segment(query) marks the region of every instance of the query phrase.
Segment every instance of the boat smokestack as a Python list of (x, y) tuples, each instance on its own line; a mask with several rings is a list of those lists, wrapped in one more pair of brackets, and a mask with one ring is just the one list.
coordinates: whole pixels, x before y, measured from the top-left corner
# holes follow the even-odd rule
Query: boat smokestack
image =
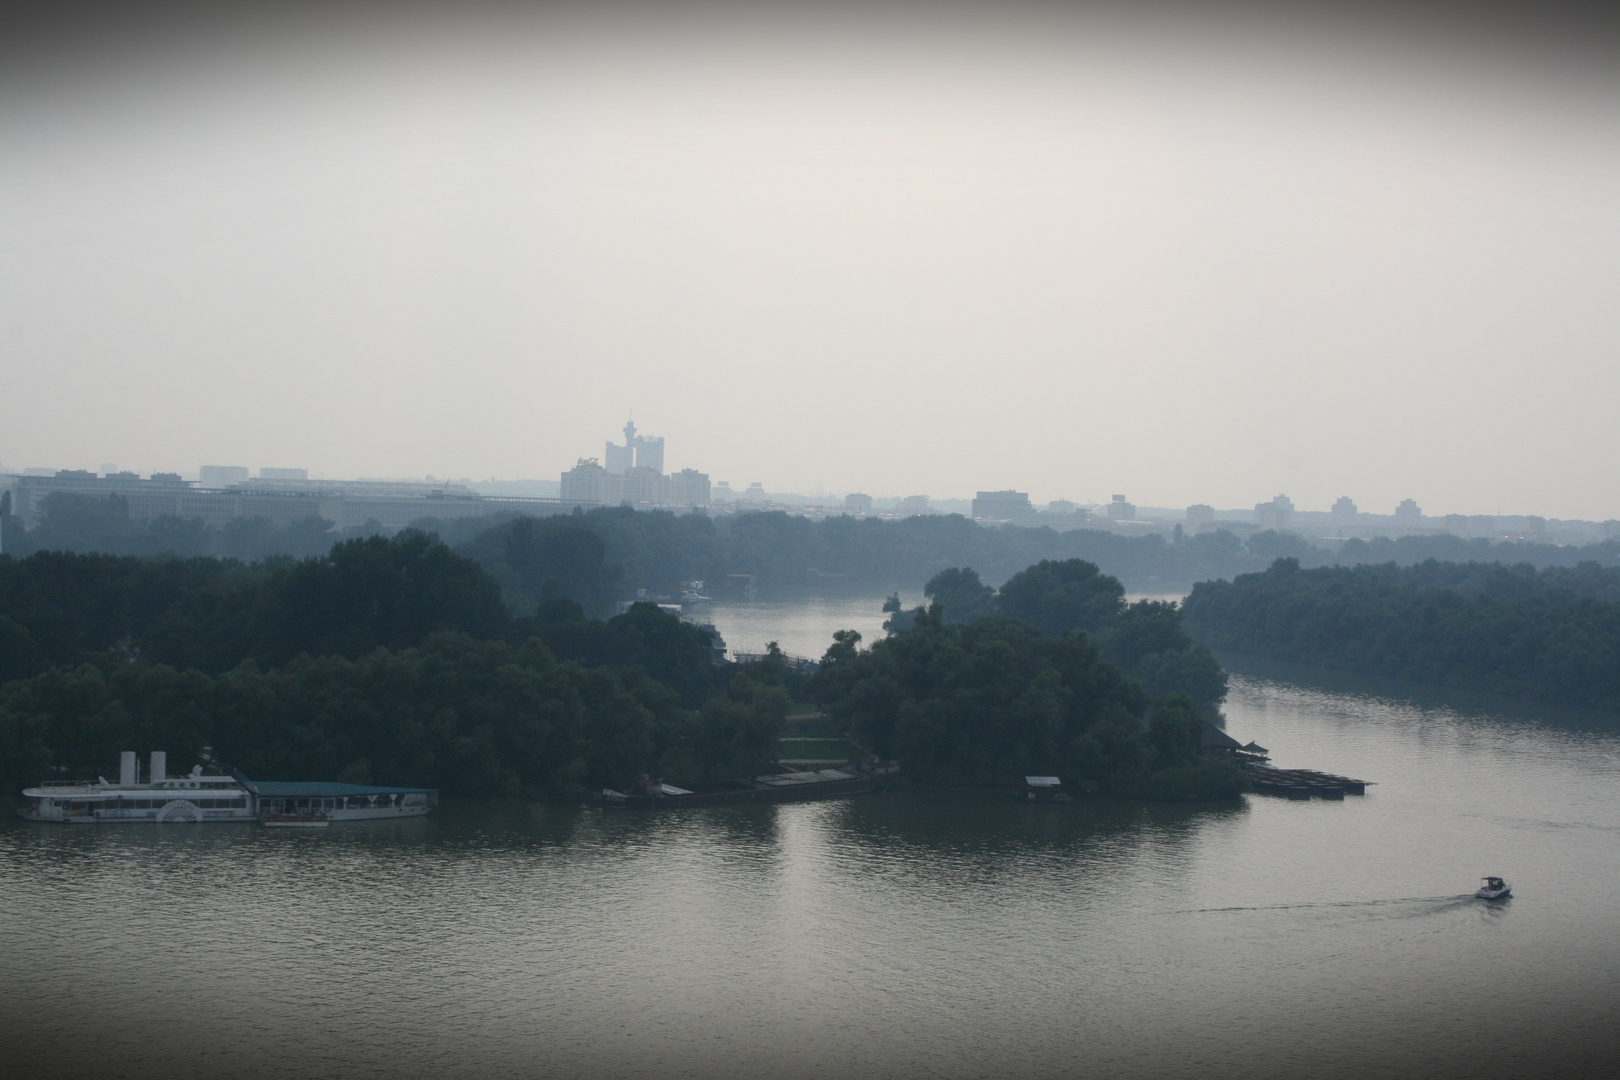
[(166, 778), (166, 751), (152, 751), (150, 755), (150, 769), (149, 782), (154, 784)]
[(133, 751), (123, 751), (120, 755), (120, 767), (119, 782), (121, 786), (134, 786), (137, 782), (136, 776), (137, 766), (137, 754)]

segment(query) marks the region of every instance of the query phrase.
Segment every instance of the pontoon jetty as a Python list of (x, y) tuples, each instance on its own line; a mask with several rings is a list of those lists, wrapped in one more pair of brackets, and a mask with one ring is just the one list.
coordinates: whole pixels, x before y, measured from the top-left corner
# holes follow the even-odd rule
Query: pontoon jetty
[(601, 799), (605, 806), (657, 808), (693, 807), (748, 802), (781, 802), (844, 796), (882, 790), (891, 780), (892, 776), (830, 769), (762, 775), (751, 779), (727, 780), (696, 784), (690, 789), (668, 785), (655, 778), (644, 777), (625, 791), (604, 788)]

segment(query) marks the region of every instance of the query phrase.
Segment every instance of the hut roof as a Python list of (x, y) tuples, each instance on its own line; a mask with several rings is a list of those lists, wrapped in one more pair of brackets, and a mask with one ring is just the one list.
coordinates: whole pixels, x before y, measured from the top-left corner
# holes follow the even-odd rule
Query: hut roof
[(1204, 721), (1202, 725), (1201, 747), (1205, 749), (1228, 749), (1232, 750), (1241, 749), (1242, 745), (1234, 738), (1221, 730), (1208, 721)]

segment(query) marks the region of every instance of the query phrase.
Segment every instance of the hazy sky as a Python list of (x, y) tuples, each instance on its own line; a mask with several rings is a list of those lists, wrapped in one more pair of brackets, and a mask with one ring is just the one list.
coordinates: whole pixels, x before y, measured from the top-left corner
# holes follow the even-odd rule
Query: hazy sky
[(50, 24), (13, 35), (0, 80), (0, 463), (27, 466), (193, 470), (202, 463), (309, 467), (316, 475), (552, 477), (614, 436), (627, 415), (667, 441), (666, 465), (773, 490), (964, 496), (1014, 486), (1035, 497), (1244, 507), (1283, 491), (1308, 510), (1346, 494), (1377, 513), (1410, 495), (1427, 511), (1620, 517), (1620, 75), (1605, 41), (1453, 20), (1301, 20), (1206, 6), (1141, 15), (1006, 5), (822, 9), (663, 5), (445, 13), (430, 6), (256, 17), (238, 23)]

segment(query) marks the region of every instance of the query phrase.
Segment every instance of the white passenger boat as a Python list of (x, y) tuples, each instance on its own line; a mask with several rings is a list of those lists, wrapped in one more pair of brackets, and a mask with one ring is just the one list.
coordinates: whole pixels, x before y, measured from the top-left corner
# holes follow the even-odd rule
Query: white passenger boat
[(412, 817), (426, 814), (439, 802), (437, 789), (373, 786), (328, 782), (254, 781), (238, 772), (230, 775), (205, 774), (199, 764), (185, 777), (167, 777), (165, 752), (152, 752), (148, 782), (140, 783), (137, 755), (127, 751), (121, 755), (120, 780), (116, 785), (105, 781), (50, 782), (23, 790), (24, 804), (18, 815), (33, 821), (93, 823), (108, 822), (155, 822), (159, 823), (263, 820), (265, 824), (321, 827), (335, 821)]
[(137, 756), (128, 750), (121, 755), (120, 782), (96, 781), (50, 782), (23, 790), (24, 805), (17, 812), (27, 820), (81, 823), (130, 822), (170, 823), (254, 820), (257, 810), (253, 796), (235, 776), (205, 775), (200, 764), (184, 777), (167, 777), (165, 752), (152, 752), (148, 780), (140, 783)]
[(1482, 887), (1476, 891), (1475, 897), (1488, 900), (1505, 899), (1511, 897), (1511, 886), (1503, 879), (1499, 877), (1490, 876), (1482, 878)]

